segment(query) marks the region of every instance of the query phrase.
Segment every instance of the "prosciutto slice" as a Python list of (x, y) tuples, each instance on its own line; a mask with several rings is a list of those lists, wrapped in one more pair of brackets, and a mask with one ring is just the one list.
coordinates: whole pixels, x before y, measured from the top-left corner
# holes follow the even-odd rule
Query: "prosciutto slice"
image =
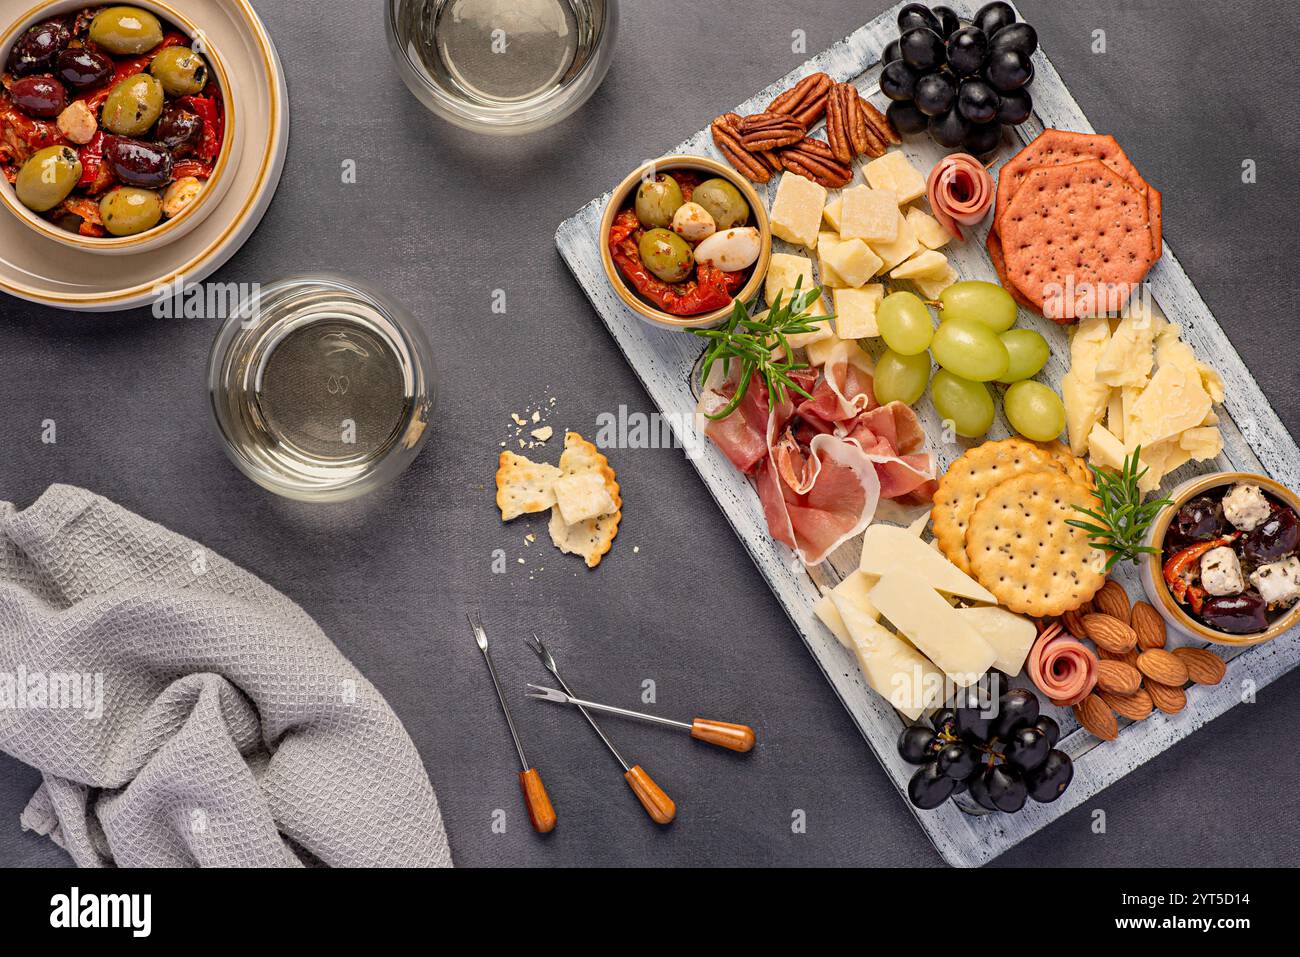
[(898, 401), (879, 407), (873, 393), (873, 362), (852, 340), (837, 344), (822, 370), (798, 370), (791, 375), (811, 397), (771, 407), (766, 385), (756, 376), (737, 408), (723, 420), (708, 420), (707, 414), (724, 408), (735, 394), (735, 384), (713, 366), (697, 407), (697, 424), (738, 469), (753, 477), (771, 534), (807, 565), (816, 565), (847, 540), (861, 533), (871, 522), (882, 498), (914, 503), (931, 498), (936, 484), (934, 457), (920, 451), (926, 437), (913, 409)]

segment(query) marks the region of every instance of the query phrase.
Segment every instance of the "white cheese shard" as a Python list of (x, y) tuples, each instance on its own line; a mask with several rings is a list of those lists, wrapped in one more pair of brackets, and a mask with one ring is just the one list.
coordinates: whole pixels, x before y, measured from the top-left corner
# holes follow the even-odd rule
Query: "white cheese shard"
[(952, 563), (940, 552), (928, 546), (912, 530), (884, 524), (873, 524), (867, 528), (863, 538), (860, 570), (870, 575), (881, 576), (892, 570), (906, 568), (939, 592), (972, 601), (997, 605), (997, 599), (993, 594)]
[(994, 649), (997, 656), (992, 666), (1012, 678), (1019, 673), (1038, 635), (1037, 629), (1031, 620), (999, 606), (990, 605), (957, 609), (958, 614), (973, 624), (982, 636)]
[(1096, 381), (1094, 371), (1098, 359), (1110, 336), (1109, 324), (1104, 317), (1082, 319), (1076, 327), (1071, 339), (1071, 368), (1061, 380), (1061, 391), (1066, 410), (1068, 436), (1071, 452), (1076, 455), (1083, 455), (1088, 449), (1088, 437), (1093, 425), (1097, 423), (1106, 410), (1111, 388)]
[(831, 598), (839, 613), (854, 652), (867, 684), (892, 706), (913, 720), (942, 700), (945, 686), (944, 673), (914, 648), (892, 633), (854, 603), (832, 592)]
[(909, 570), (897, 567), (884, 575), (868, 595), (873, 606), (918, 650), (933, 662), (960, 688), (976, 683), (990, 668), (998, 655), (969, 621), (963, 618), (923, 578)]

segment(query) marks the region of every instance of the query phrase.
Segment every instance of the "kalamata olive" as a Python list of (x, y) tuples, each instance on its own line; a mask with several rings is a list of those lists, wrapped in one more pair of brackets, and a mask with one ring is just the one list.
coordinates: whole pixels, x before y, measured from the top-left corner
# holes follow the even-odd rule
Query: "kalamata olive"
[(181, 158), (194, 152), (201, 140), (203, 129), (203, 120), (199, 115), (180, 106), (171, 101), (164, 107), (154, 130), (154, 134), (157, 141), (171, 151), (174, 158)]
[(163, 186), (171, 180), (173, 162), (171, 153), (164, 147), (118, 136), (109, 136), (104, 138), (104, 157), (115, 177), (128, 185), (150, 188)]
[(61, 81), (75, 89), (85, 89), (102, 84), (112, 75), (114, 68), (113, 60), (103, 53), (83, 47), (66, 49), (59, 53), (55, 63), (55, 74)]
[(1245, 537), (1242, 547), (1242, 551), (1245, 557), (1255, 564), (1264, 564), (1276, 561), (1294, 552), (1300, 544), (1300, 522), (1290, 508), (1277, 508), (1268, 518)]
[(1190, 501), (1181, 508), (1177, 516), (1175, 526), (1178, 537), (1188, 542), (1204, 541), (1222, 535), (1226, 528), (1221, 500), (1205, 496), (1201, 496)]
[(55, 19), (41, 22), (29, 28), (15, 43), (8, 59), (8, 71), (18, 77), (51, 70), (58, 54), (66, 48), (71, 38), (70, 29), (64, 21)]
[(28, 76), (16, 81), (10, 89), (10, 95), (15, 105), (29, 116), (48, 119), (57, 117), (64, 108), (67, 101), (66, 90), (61, 82), (49, 76)]
[(1201, 610), (1201, 617), (1212, 627), (1228, 634), (1251, 634), (1265, 631), (1269, 626), (1264, 599), (1253, 588), (1236, 595), (1213, 597), (1206, 601)]

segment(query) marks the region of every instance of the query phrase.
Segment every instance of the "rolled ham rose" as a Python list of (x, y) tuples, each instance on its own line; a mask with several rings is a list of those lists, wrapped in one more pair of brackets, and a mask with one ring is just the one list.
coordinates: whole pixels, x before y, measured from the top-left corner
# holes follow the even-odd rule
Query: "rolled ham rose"
[(958, 225), (973, 226), (984, 219), (993, 205), (995, 197), (994, 180), (982, 163), (974, 156), (964, 153), (953, 153), (940, 160), (931, 170), (927, 183), (928, 198), (934, 217), (959, 240), (965, 239)]
[(1065, 632), (1058, 623), (1053, 623), (1040, 634), (1030, 651), (1027, 663), (1027, 671), (1035, 686), (1057, 706), (1072, 706), (1087, 697), (1096, 685), (1097, 677), (1098, 659), (1092, 650)]

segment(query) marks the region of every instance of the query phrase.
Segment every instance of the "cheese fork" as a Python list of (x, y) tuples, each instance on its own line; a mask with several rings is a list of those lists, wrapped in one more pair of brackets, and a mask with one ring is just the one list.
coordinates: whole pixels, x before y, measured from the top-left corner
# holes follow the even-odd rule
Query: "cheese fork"
[[(575, 702), (579, 710), (624, 770), (625, 780), (652, 820), (659, 824), (668, 824), (676, 817), (676, 805), (640, 765), (629, 765), (602, 730), (586, 706)], [(552, 655), (535, 633), (524, 638), (525, 643), (536, 653), (544, 666), (554, 677), (566, 694), (572, 696), (571, 690), (560, 675)]]
[(477, 644), (483, 655), (520, 761), (521, 769), (518, 776), (526, 808), (532, 825), (539, 834), (550, 833), (556, 826), (557, 815), (537, 770), (529, 765), (497, 675), (489, 649), (486, 633), (476, 611), (467, 611), (466, 616)]
[(562, 691), (529, 683), (527, 687), (531, 690), (525, 694), (530, 698), (575, 706), (641, 720), (688, 731), (693, 739), (742, 753), (750, 751), (755, 743), (755, 733), (751, 727), (696, 717), (691, 724), (659, 716), (576, 698)]

